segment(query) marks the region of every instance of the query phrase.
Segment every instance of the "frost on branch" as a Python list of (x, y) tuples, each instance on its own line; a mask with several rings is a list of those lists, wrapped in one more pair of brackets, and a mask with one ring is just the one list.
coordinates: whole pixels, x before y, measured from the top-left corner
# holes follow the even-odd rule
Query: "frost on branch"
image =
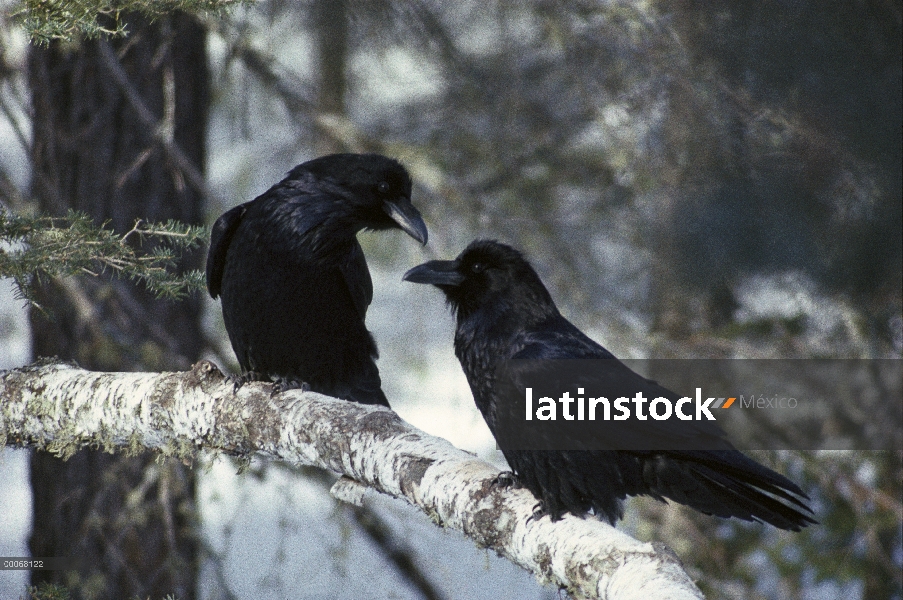
[(133, 452), (149, 449), (184, 460), (193, 460), (201, 450), (226, 452), (249, 459), (253, 453), (299, 465), (315, 465), (343, 475), (334, 493), (342, 498), (360, 502), (362, 485), (404, 500), (424, 511), (435, 523), (462, 531), (480, 546), (490, 548), (533, 573), (542, 580), (568, 589), (577, 598), (654, 600), (659, 598), (692, 599), (703, 597), (669, 550), (633, 539), (600, 521), (569, 516), (554, 524), (548, 518), (530, 519), (536, 499), (524, 489), (500, 489), (492, 483), (498, 473), (497, 469), (445, 441), (416, 430), (388, 409), (360, 405), (298, 390), (272, 396), (270, 384), (248, 383), (237, 391), (212, 363), (203, 360), (185, 373), (107, 373), (86, 371), (67, 364), (44, 364), (0, 373), (0, 437), (8, 446), (33, 447), (68, 457), (86, 446)]

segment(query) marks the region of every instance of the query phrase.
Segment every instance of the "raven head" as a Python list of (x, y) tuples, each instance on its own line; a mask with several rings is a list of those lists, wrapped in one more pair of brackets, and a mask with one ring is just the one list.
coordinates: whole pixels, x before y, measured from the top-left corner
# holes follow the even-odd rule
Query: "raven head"
[(411, 179), (406, 169), (396, 160), (378, 154), (334, 154), (321, 157), (299, 165), (296, 169), (313, 175), (318, 181), (335, 186), (336, 191), (349, 202), (349, 207), (357, 225), (363, 229), (383, 230), (397, 227), (424, 245), (428, 237), (426, 226), (420, 214), (411, 202)]
[(527, 313), (552, 311), (557, 312), (552, 298), (528, 261), (514, 248), (492, 240), (475, 240), (454, 261), (433, 260), (410, 269), (403, 277), (405, 281), (435, 285), (444, 292), (449, 303), (460, 317), (465, 317), (484, 307), (491, 306), (504, 310), (523, 306), (531, 306)]

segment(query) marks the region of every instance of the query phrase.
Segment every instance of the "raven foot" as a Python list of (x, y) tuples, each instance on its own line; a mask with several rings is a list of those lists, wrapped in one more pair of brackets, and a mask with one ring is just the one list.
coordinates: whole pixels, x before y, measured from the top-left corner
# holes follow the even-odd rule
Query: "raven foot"
[(306, 382), (295, 379), (291, 379), (280, 377), (275, 379), (272, 390), (271, 395), (272, 396), (291, 390), (296, 389), (306, 392), (311, 390), (311, 386)]
[(540, 501), (532, 508), (532, 514), (527, 520), (527, 524), (531, 521), (537, 521), (543, 517), (549, 514), (547, 509), (542, 501)]
[(502, 471), (492, 480), (492, 485), (504, 489), (510, 489), (508, 488), (518, 489), (522, 487), (522, 486), (516, 474), (511, 471)]
[(250, 382), (262, 381), (266, 381), (266, 378), (260, 373), (256, 371), (250, 371), (237, 375), (231, 375), (227, 377), (227, 380), (233, 384), (233, 392), (237, 392), (241, 387)]

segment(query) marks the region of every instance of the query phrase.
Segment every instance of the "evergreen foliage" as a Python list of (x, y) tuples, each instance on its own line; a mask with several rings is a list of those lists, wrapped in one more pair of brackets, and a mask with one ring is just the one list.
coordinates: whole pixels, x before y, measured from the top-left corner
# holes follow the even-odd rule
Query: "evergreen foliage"
[(72, 41), (81, 37), (94, 38), (104, 35), (115, 36), (124, 36), (128, 33), (127, 24), (122, 18), (125, 13), (138, 13), (152, 19), (178, 10), (197, 13), (219, 13), (236, 4), (249, 3), (249, 0), (120, 0), (116, 1), (94, 0), (22, 0), (14, 13), (19, 19), (33, 42), (44, 45), (55, 39)]
[(182, 253), (199, 247), (210, 235), (206, 228), (185, 225), (171, 220), (165, 223), (147, 223), (139, 219), (130, 231), (120, 235), (110, 229), (108, 223), (98, 226), (85, 214), (71, 210), (64, 218), (42, 216), (32, 217), (0, 212), (0, 240), (9, 243), (6, 249), (0, 248), (0, 277), (12, 277), (21, 297), (38, 307), (32, 293), (35, 280), (44, 277), (61, 277), (77, 275), (97, 276), (105, 272), (143, 282), (147, 288), (162, 298), (182, 298), (192, 291), (204, 289), (204, 277), (202, 271), (177, 272), (178, 259)]

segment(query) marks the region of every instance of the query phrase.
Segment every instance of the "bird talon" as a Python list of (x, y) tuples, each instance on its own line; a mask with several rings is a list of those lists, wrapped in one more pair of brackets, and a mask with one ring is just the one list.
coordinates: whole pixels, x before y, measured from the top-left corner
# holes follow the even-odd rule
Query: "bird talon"
[(548, 512), (543, 502), (540, 501), (533, 507), (531, 516), (527, 520), (528, 525), (532, 521), (537, 521), (548, 514)]
[(492, 484), (494, 487), (498, 487), (504, 489), (510, 489), (508, 488), (518, 489), (522, 487), (522, 486), (516, 474), (511, 471), (502, 471), (493, 479)]
[(237, 375), (231, 375), (226, 378), (233, 384), (233, 393), (238, 391), (242, 387), (249, 382), (262, 381), (263, 379), (261, 373), (254, 371), (250, 371)]
[(304, 381), (299, 381), (294, 379), (278, 378), (273, 384), (271, 393), (271, 397), (287, 391), (296, 389), (304, 392), (311, 391), (311, 385)]

